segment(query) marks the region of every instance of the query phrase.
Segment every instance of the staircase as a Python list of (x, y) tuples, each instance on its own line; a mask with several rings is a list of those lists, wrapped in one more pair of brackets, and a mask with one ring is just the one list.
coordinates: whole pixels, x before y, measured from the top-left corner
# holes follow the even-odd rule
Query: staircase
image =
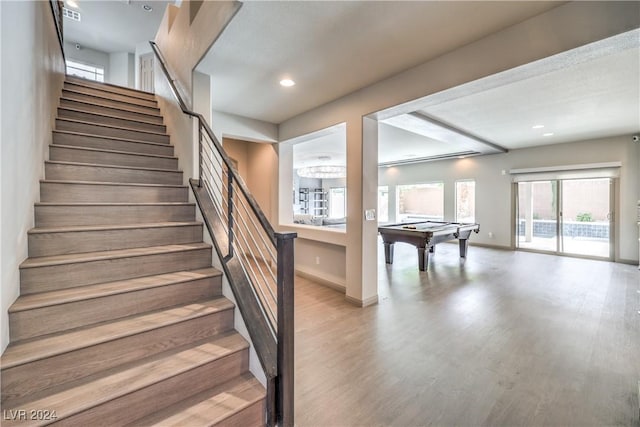
[(233, 329), (235, 305), (221, 294), (221, 273), (211, 266), (212, 247), (202, 242), (202, 224), (195, 221), (195, 205), (188, 202), (188, 193), (153, 94), (67, 77), (60, 101), (49, 161), (45, 162), (45, 180), (41, 181), (41, 201), (35, 205), (35, 228), (28, 232), (29, 258), (21, 264), (21, 295), (9, 310), (11, 344), (1, 357), (2, 426), (59, 424), (80, 426), (155, 425), (169, 426), (264, 425), (265, 416), (265, 389), (249, 372), (248, 343)]

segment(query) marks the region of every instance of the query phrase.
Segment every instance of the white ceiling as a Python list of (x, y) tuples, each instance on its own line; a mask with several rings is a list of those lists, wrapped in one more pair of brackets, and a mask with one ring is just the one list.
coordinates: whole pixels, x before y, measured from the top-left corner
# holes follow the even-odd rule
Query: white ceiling
[[(213, 109), (277, 123), (359, 89), (477, 39), (557, 6), (559, 2), (472, 2), (256, 1), (244, 1), (243, 6), (200, 65), (199, 70), (211, 74), (214, 94)], [(380, 126), (379, 162), (391, 162), (469, 150), (473, 144), (426, 138), (410, 126), (390, 127), (394, 116), (417, 112), (467, 133), (509, 149), (640, 132), (640, 70), (639, 29), (626, 36), (627, 45), (620, 48), (608, 39), (594, 44), (599, 48), (581, 48), (433, 95), (378, 113), (379, 120), (390, 119)], [(169, 1), (157, 0), (145, 2), (153, 7), (152, 13), (142, 10), (143, 0), (94, 1), (77, 0), (82, 17), (81, 24), (65, 19), (65, 40), (107, 52), (133, 51), (136, 44), (153, 38)], [(316, 158), (329, 155), (331, 163), (344, 164), (344, 138), (333, 130), (320, 135), (316, 142), (301, 144), (297, 150), (296, 164), (327, 163)], [(277, 83), (284, 76), (298, 81), (295, 87), (283, 88)], [(530, 129), (534, 124), (545, 124), (545, 129)], [(554, 136), (542, 137), (544, 132), (553, 132)]]
[[(636, 47), (550, 72), (455, 99), (423, 109), (422, 113), (499, 145), (511, 149), (599, 138), (614, 135), (630, 134), (640, 130), (640, 50)], [(543, 129), (533, 129), (533, 125), (544, 125)], [(544, 133), (553, 133), (553, 136), (543, 136)]]
[[(175, 2), (162, 0), (150, 0), (146, 1), (134, 0), (75, 0), (79, 8), (74, 8), (64, 4), (67, 8), (80, 12), (81, 16), (80, 23), (64, 17), (63, 24), (65, 41), (82, 44), (82, 46), (109, 53), (118, 52), (134, 52), (136, 44), (154, 39), (163, 16), (167, 5)], [(152, 7), (152, 11), (148, 12), (141, 7), (146, 4)]]
[[(197, 69), (212, 76), (213, 109), (274, 123), (278, 123), (461, 46), (557, 6), (562, 3), (539, 1), (516, 2), (442, 1), (405, 2), (391, 1), (246, 1)], [(282, 88), (278, 82), (285, 77), (290, 77), (298, 83), (292, 88)]]

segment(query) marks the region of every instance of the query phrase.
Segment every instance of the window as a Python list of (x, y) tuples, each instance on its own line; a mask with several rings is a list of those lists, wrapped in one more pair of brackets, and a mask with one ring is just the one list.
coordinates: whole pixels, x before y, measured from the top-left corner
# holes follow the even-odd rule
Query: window
[(388, 210), (389, 206), (388, 191), (388, 186), (378, 186), (378, 222), (388, 222), (389, 220)]
[(397, 185), (397, 191), (398, 221), (407, 222), (425, 220), (431, 220), (442, 221), (444, 218), (444, 186), (443, 182), (434, 182), (430, 183), (403, 185)]
[(464, 180), (462, 181), (456, 181), (455, 186), (456, 222), (475, 223), (475, 180)]
[(90, 65), (86, 65), (75, 61), (67, 60), (66, 63), (66, 72), (68, 75), (72, 75), (100, 82), (104, 82), (104, 68), (96, 66)]
[(331, 188), (329, 194), (329, 218), (342, 218), (346, 217), (346, 187), (340, 187), (338, 188)]

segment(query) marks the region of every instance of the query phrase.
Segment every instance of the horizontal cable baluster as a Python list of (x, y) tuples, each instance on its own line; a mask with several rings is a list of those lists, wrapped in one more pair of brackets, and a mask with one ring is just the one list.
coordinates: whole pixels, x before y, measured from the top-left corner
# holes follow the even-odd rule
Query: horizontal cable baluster
[[(247, 251), (245, 251), (239, 240), (235, 239), (234, 242), (234, 247), (237, 253), (240, 253), (240, 256), (246, 261), (240, 263), (243, 269), (248, 276), (255, 279), (251, 281), (255, 284), (259, 282), (256, 274), (249, 260), (246, 255)], [(257, 295), (263, 309), (266, 313), (268, 311), (270, 323), (273, 330), (275, 332), (277, 327), (276, 326), (277, 319), (276, 315), (268, 302), (267, 297), (264, 293), (261, 286), (254, 286), (252, 290), (258, 290), (260, 294), (259, 296)]]
[[(276, 255), (269, 249), (273, 247), (275, 250), (275, 247), (271, 241), (268, 245), (264, 238), (264, 237), (261, 232), (260, 234), (261, 238), (262, 239), (265, 246), (270, 253), (272, 259), (276, 260)], [(253, 220), (254, 215), (251, 214), (248, 210), (242, 199), (240, 199), (240, 204), (245, 212), (247, 213), (253, 225), (257, 230), (258, 228), (254, 221)]]
[[(254, 245), (258, 251), (261, 258), (266, 262), (270, 262), (273, 258), (270, 258), (266, 257), (260, 248), (261, 245), (258, 244), (253, 237), (253, 234), (247, 225), (247, 224), (242, 215), (240, 217), (243, 219), (242, 224), (249, 235)], [(271, 275), (273, 280), (276, 281), (276, 276), (275, 276), (270, 268), (268, 268), (269, 272)]]
[[(243, 238), (249, 253), (252, 257), (262, 277), (263, 281), (267, 287), (269, 292), (274, 300), (276, 300), (276, 297), (271, 288), (268, 284), (269, 284), (268, 280), (265, 276), (262, 268), (260, 268), (260, 265), (254, 254), (250, 249), (250, 245), (241, 229), (237, 228), (238, 233), (236, 233), (237, 236), (241, 236)], [(243, 223), (244, 225), (244, 221), (241, 216), (236, 215), (234, 218), (236, 224)], [(275, 277), (273, 280), (276, 281)]]

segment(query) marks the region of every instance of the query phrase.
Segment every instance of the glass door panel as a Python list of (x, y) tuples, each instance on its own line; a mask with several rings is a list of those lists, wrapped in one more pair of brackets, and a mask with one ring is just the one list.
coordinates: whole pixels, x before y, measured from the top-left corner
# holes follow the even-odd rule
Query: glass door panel
[(583, 255), (610, 258), (611, 214), (610, 202), (611, 198), (611, 179), (607, 178), (583, 179), (563, 180), (561, 196), (562, 204), (562, 240), (561, 251), (568, 254)]
[(518, 182), (518, 205), (517, 210), (518, 214), (517, 235), (516, 243), (519, 248), (558, 252), (558, 212), (557, 199), (558, 181), (552, 181)]

